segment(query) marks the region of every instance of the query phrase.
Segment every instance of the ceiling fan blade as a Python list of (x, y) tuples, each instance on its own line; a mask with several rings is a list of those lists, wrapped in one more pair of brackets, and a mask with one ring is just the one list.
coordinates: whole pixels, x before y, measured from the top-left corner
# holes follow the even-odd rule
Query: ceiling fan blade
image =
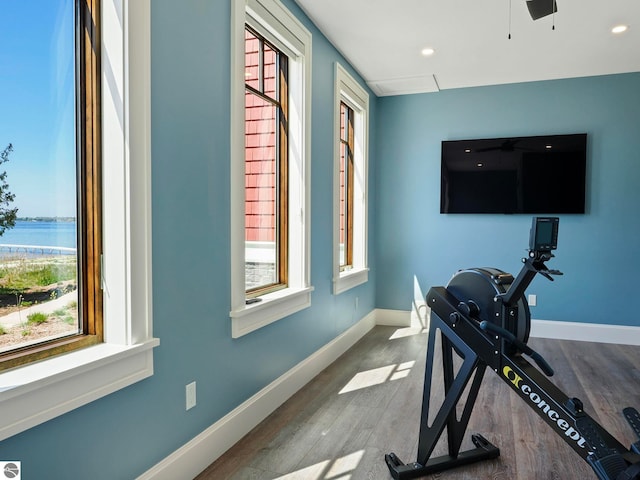
[(533, 21), (551, 14), (557, 12), (557, 5), (555, 0), (527, 0), (527, 6)]

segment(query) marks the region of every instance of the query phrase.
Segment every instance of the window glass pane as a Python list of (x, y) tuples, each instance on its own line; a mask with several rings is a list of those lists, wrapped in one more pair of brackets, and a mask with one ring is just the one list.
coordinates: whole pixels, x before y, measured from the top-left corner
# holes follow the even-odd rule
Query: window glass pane
[(346, 119), (347, 113), (347, 108), (345, 104), (341, 102), (340, 107), (340, 139), (344, 141), (348, 140), (347, 139)]
[(346, 146), (344, 142), (340, 142), (340, 203), (339, 223), (340, 227), (339, 234), (339, 261), (340, 266), (345, 266), (345, 260), (346, 232), (345, 228), (347, 215), (347, 204), (346, 200), (347, 196), (345, 177), (345, 169), (346, 161), (345, 163)]
[(76, 126), (76, 85), (74, 0), (7, 0), (0, 3), (0, 16), (3, 20), (3, 28), (0, 34), (0, 90), (2, 94), (2, 114), (0, 118), (0, 151), (3, 162), (0, 166), (0, 231), (6, 228), (0, 237), (0, 353), (58, 337), (79, 333), (77, 287), (78, 283), (76, 223), (77, 219)]
[(283, 189), (286, 184), (286, 165), (287, 137), (286, 114), (279, 100), (281, 96), (286, 97), (286, 92), (280, 91), (286, 83), (286, 78), (281, 84), (280, 77), (286, 77), (286, 58), (265, 39), (246, 26), (245, 31), (245, 241), (245, 287), (247, 291), (266, 293), (265, 286), (270, 290), (284, 286), (287, 280), (286, 237), (286, 200)]
[(248, 30), (245, 29), (245, 84), (257, 90), (260, 90), (260, 40)]
[(339, 266), (343, 269), (352, 265), (353, 235), (352, 229), (353, 225), (353, 110), (342, 101), (340, 104), (340, 171), (339, 198), (340, 202), (339, 221)]
[(264, 87), (264, 94), (278, 101), (276, 76), (277, 56), (276, 52), (267, 44), (265, 44), (264, 51), (264, 65), (263, 69)]
[(277, 146), (276, 148), (278, 122), (277, 118), (278, 112), (277, 107), (257, 95), (247, 91), (245, 98), (245, 233), (246, 290), (249, 290), (277, 283), (278, 279), (277, 231), (278, 219), (277, 196)]

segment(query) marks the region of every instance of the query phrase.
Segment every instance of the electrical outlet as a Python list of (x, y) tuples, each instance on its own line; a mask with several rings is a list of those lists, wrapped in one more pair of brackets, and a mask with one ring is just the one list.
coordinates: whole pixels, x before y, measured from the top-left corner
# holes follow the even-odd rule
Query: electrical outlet
[(185, 386), (186, 398), (186, 411), (196, 406), (196, 383), (195, 381)]
[(537, 304), (537, 295), (533, 294), (529, 294), (528, 297), (528, 302), (529, 306), (536, 306)]

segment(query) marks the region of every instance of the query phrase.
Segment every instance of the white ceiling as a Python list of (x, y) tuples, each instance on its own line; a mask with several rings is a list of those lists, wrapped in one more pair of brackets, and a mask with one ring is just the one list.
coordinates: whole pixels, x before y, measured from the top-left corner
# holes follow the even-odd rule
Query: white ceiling
[[(456, 88), (640, 71), (640, 0), (557, 0), (558, 13), (533, 21), (524, 0), (295, 0), (316, 25), (364, 78), (375, 93), (380, 96), (434, 91)], [(617, 23), (630, 26), (626, 33), (616, 35), (610, 32)], [(432, 47), (436, 52), (428, 58), (419, 53), (425, 47)], [(508, 40), (509, 24), (512, 36)], [(511, 3), (511, 22), (509, 13)]]

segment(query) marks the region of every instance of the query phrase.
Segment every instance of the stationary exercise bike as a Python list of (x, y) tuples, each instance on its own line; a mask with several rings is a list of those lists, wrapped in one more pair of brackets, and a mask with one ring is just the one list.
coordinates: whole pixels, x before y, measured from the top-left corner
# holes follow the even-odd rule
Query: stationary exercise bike
[[(498, 457), (501, 451), (480, 434), (472, 435), (473, 449), (460, 453), (460, 448), (485, 371), (488, 366), (504, 381), (579, 455), (590, 465), (599, 480), (640, 480), (640, 440), (633, 444), (628, 450), (585, 412), (581, 400), (567, 396), (548, 379), (554, 372), (544, 358), (527, 345), (530, 331), (530, 310), (523, 294), (537, 273), (551, 280), (562, 272), (548, 269), (544, 263), (555, 257), (551, 252), (557, 248), (559, 218), (555, 217), (538, 217), (533, 219), (530, 235), (528, 258), (523, 258), (523, 266), (515, 281), (511, 274), (492, 268), (474, 268), (457, 272), (446, 287), (431, 287), (425, 299), (431, 310), (423, 400), (417, 458), (416, 462), (405, 464), (393, 453), (385, 454), (385, 461), (393, 478), (401, 480), (417, 478), (479, 461)], [(441, 332), (442, 359), (445, 397), (430, 426), (429, 415), (436, 335), (437, 330)], [(624, 408), (623, 414), (640, 439), (640, 415), (635, 408)], [(434, 448), (447, 427), (448, 455), (431, 458)], [(457, 406), (470, 380), (471, 381), (459, 420), (457, 416)], [(454, 374), (453, 352), (463, 359), (459, 370)], [(540, 370), (531, 365), (522, 354), (534, 360)]]

